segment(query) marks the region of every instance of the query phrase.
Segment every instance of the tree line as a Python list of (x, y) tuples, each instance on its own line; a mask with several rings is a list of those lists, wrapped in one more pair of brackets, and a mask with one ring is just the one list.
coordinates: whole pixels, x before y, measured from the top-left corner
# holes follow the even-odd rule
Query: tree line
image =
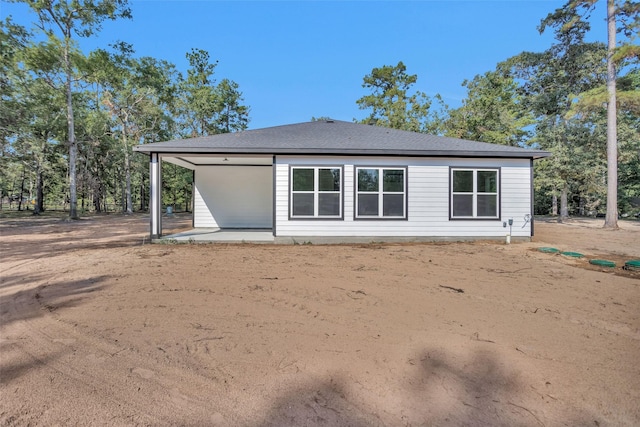
[[(215, 80), (214, 75), (217, 64), (204, 49), (193, 49), (185, 54), (190, 67), (184, 75), (171, 62), (151, 57), (136, 57), (133, 45), (121, 42), (84, 54), (78, 47), (79, 39), (95, 35), (105, 20), (132, 18), (127, 0), (26, 1), (38, 18), (32, 29), (13, 23), (10, 16), (0, 23), (0, 91), (2, 102), (0, 111), (2, 146), (0, 157), (0, 210), (5, 202), (18, 209), (32, 209), (36, 215), (48, 208), (64, 209), (72, 219), (89, 210), (97, 212), (146, 210), (148, 206), (148, 163), (143, 156), (132, 156), (133, 145), (244, 130), (249, 123), (249, 110), (237, 83), (229, 79)], [(163, 167), (164, 203), (189, 210), (192, 188), (191, 171), (164, 162)]]
[[(537, 148), (552, 152), (552, 157), (534, 162), (535, 213), (558, 215), (560, 221), (571, 214), (590, 215), (606, 214), (605, 227), (617, 228), (618, 215), (631, 215), (640, 213), (640, 70), (638, 66), (640, 47), (636, 44), (640, 19), (640, 3), (626, 0), (621, 1), (607, 0), (608, 44), (585, 41), (590, 28), (588, 17), (594, 10), (597, 0), (572, 0), (542, 19), (538, 29), (542, 33), (551, 29), (556, 37), (553, 45), (543, 52), (524, 52), (498, 63), (495, 68), (462, 83), (468, 93), (459, 108), (449, 108), (439, 95), (432, 97), (413, 89), (418, 76), (409, 74), (403, 62), (376, 68), (364, 78), (363, 87), (372, 92), (356, 101), (360, 108), (369, 111), (369, 115), (360, 122), (419, 132), (424, 132), (491, 143)], [(620, 36), (621, 43), (616, 43), (616, 35)]]
[[(131, 212), (148, 208), (148, 159), (132, 155), (133, 145), (246, 130), (250, 114), (237, 83), (229, 79), (215, 80), (216, 63), (205, 50), (193, 49), (185, 54), (190, 66), (185, 75), (170, 62), (150, 57), (136, 57), (133, 45), (122, 42), (84, 54), (78, 47), (78, 39), (95, 35), (105, 20), (132, 18), (127, 0), (25, 0), (39, 18), (31, 29), (13, 23), (10, 17), (0, 24), (0, 77), (2, 150), (0, 154), (0, 203), (11, 203), (15, 209), (31, 209), (37, 214), (48, 208), (64, 208), (73, 219), (86, 210)], [(468, 92), (460, 107), (450, 108), (439, 95), (432, 97), (414, 89), (418, 76), (409, 74), (403, 62), (374, 68), (362, 80), (368, 94), (355, 101), (369, 115), (361, 123), (507, 145), (538, 148), (552, 152), (553, 157), (535, 162), (535, 213), (560, 216), (598, 214), (614, 208), (613, 228), (618, 212), (633, 213), (640, 197), (640, 49), (634, 44), (639, 22), (640, 4), (627, 0), (607, 0), (609, 17), (609, 44), (585, 41), (590, 28), (588, 18), (597, 0), (571, 0), (540, 21), (539, 32), (554, 31), (555, 41), (545, 52), (525, 52), (500, 62), (495, 68), (462, 83)], [(192, 172), (165, 162), (163, 166), (163, 204), (189, 210), (192, 193)]]

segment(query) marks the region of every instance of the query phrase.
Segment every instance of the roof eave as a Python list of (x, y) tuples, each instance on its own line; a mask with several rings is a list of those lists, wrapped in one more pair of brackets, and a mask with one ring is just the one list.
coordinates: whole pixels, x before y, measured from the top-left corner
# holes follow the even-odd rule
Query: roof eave
[(152, 147), (142, 145), (134, 147), (134, 151), (147, 154), (151, 153), (172, 154), (184, 154), (213, 155), (217, 154), (232, 155), (262, 154), (281, 155), (314, 155), (359, 156), (391, 156), (396, 157), (400, 156), (415, 157), (472, 157), (523, 158), (531, 158), (536, 159), (548, 157), (552, 154), (544, 151), (517, 152), (511, 151), (479, 151), (457, 150), (406, 150), (352, 149), (315, 149), (285, 148), (274, 149), (270, 148), (249, 148), (239, 149), (235, 147), (204, 148), (198, 147)]

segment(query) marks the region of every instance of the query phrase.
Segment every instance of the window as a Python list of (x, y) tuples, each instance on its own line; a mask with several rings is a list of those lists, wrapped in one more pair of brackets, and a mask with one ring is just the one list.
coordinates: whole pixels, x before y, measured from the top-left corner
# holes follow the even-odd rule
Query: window
[(390, 168), (356, 168), (357, 181), (356, 190), (356, 218), (387, 218), (402, 219), (406, 218), (406, 169)]
[(327, 167), (291, 167), (291, 191), (290, 214), (292, 218), (342, 218), (342, 168)]
[(451, 198), (450, 202), (452, 219), (462, 218), (495, 219), (499, 218), (499, 169), (459, 169), (451, 168)]

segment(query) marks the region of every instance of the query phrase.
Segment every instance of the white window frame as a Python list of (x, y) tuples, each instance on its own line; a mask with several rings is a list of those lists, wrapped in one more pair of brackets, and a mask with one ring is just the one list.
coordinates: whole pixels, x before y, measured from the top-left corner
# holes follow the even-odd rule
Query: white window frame
[[(355, 168), (354, 183), (355, 200), (354, 207), (354, 218), (360, 220), (377, 219), (392, 220), (403, 220), (407, 219), (408, 204), (407, 201), (408, 175), (408, 168), (405, 166), (386, 166), (382, 167), (378, 166), (358, 166)], [(367, 169), (378, 170), (379, 179), (377, 192), (363, 191), (361, 192), (359, 188), (359, 170), (369, 170)], [(403, 192), (384, 192), (384, 171), (389, 171), (391, 170), (401, 170), (403, 173)], [(403, 215), (397, 216), (384, 215), (384, 195), (392, 195), (394, 194), (401, 194), (403, 197)], [(362, 194), (378, 194), (378, 215), (359, 215), (359, 196)]]
[[(450, 194), (449, 198), (450, 202), (450, 219), (455, 220), (461, 219), (488, 220), (496, 220), (500, 218), (501, 212), (501, 199), (500, 195), (501, 181), (501, 168), (481, 168), (459, 167), (450, 167)], [(473, 183), (472, 192), (454, 192), (454, 171), (471, 171), (473, 174)], [(472, 195), (472, 216), (454, 216), (454, 195)], [(477, 212), (478, 200), (478, 195), (491, 196), (495, 196), (496, 200), (496, 212), (495, 216), (479, 216)], [(478, 183), (477, 178), (478, 172), (496, 172), (496, 192), (478, 192)]]
[[(290, 185), (289, 194), (290, 198), (289, 215), (291, 219), (343, 219), (344, 168), (341, 166), (304, 166), (291, 166), (289, 174), (290, 178)], [(336, 168), (339, 172), (340, 176), (339, 191), (319, 191), (319, 171), (325, 169), (331, 170)], [(311, 191), (301, 191), (303, 190), (294, 191), (294, 171), (295, 169), (314, 170), (314, 189)], [(339, 194), (339, 215), (319, 215), (319, 194), (334, 194)], [(313, 215), (294, 215), (294, 194), (313, 194), (314, 206), (314, 211)]]

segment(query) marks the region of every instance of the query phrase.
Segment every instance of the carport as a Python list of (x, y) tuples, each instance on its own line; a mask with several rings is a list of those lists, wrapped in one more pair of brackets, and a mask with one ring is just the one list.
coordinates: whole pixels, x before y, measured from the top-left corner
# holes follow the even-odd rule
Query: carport
[(166, 161), (193, 171), (193, 230), (186, 233), (181, 233), (165, 237), (176, 240), (209, 241), (273, 241), (273, 156), (219, 155), (201, 154), (189, 152), (162, 153), (150, 152), (150, 211), (151, 239), (158, 239), (162, 237), (162, 181), (161, 162)]

